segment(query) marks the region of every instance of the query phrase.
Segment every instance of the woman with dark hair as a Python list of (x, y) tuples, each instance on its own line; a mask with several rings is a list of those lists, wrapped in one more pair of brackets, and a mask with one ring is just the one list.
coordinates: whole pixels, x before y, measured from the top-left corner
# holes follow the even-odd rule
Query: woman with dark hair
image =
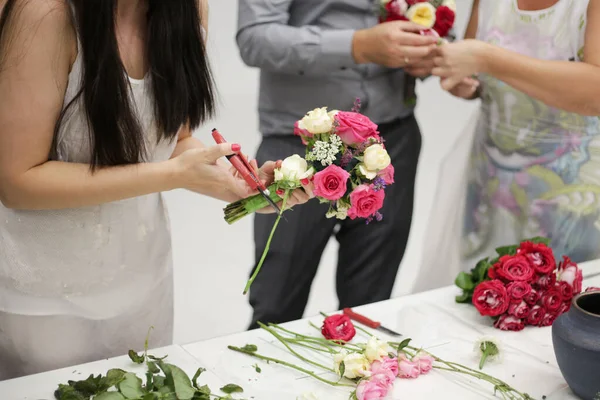
[[(0, 380), (122, 354), (139, 344), (151, 325), (153, 347), (172, 343), (173, 315), (173, 292), (171, 246), (168, 218), (160, 192), (182, 188), (231, 202), (252, 193), (241, 178), (220, 158), (240, 151), (239, 145), (223, 144), (206, 149), (190, 132), (211, 116), (215, 106), (213, 86), (204, 44), (202, 23), (206, 23), (206, 0), (0, 0), (0, 141), (0, 351)], [(271, 181), (275, 163), (269, 162), (260, 169), (261, 178)], [(296, 190), (294, 203), (308, 201), (308, 194)]]
[[(462, 98), (480, 98), (482, 106), (473, 149), (471, 174), (468, 188), (464, 244), (467, 257), (478, 258), (481, 252), (488, 254), (496, 247), (539, 235), (549, 237), (556, 256), (568, 255), (577, 262), (600, 258), (600, 0), (518, 0), (486, 1), (475, 0), (465, 40), (439, 47), (433, 74), (440, 76), (443, 88)], [(480, 85), (462, 81), (474, 74), (478, 74)]]

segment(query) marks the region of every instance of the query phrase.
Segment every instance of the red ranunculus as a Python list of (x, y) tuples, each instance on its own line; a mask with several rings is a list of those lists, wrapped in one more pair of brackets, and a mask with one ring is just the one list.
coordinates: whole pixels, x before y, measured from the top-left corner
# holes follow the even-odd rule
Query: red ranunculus
[(541, 301), (542, 305), (544, 306), (549, 313), (553, 313), (558, 310), (563, 302), (563, 299), (559, 291), (555, 288), (551, 288), (542, 294)]
[(543, 318), (546, 313), (546, 311), (542, 306), (538, 305), (534, 305), (529, 312), (526, 321), (528, 324), (534, 326), (538, 326), (541, 322)]
[(534, 287), (542, 291), (547, 289), (555, 285), (556, 281), (556, 275), (553, 273), (546, 275), (539, 275), (535, 280), (533, 284)]
[(446, 37), (453, 26), (455, 21), (456, 14), (453, 10), (446, 6), (439, 6), (436, 11), (436, 19), (433, 28), (441, 37)]
[(340, 343), (349, 342), (355, 336), (356, 332), (355, 328), (351, 320), (348, 316), (341, 314), (335, 314), (328, 317), (324, 320), (321, 331), (323, 336), (327, 339), (342, 342)]
[(556, 288), (560, 293), (563, 299), (563, 301), (570, 301), (573, 297), (573, 289), (568, 283), (563, 281), (564, 282), (559, 282), (556, 284)]
[(525, 296), (524, 299), (527, 304), (531, 306), (535, 305), (539, 300), (541, 296), (540, 292), (534, 289), (532, 289), (530, 293)]
[(474, 305), (482, 316), (496, 316), (506, 313), (510, 303), (506, 288), (502, 282), (498, 280), (493, 280), (491, 281), (486, 281), (481, 283), (475, 288), (472, 300)]
[(520, 281), (525, 282), (530, 282), (534, 276), (534, 270), (526, 257), (521, 255), (507, 255), (500, 258), (498, 262), (494, 265), (495, 273), (497, 274), (498, 278), (506, 282)]
[(531, 293), (532, 289), (530, 284), (526, 282), (519, 281), (517, 282), (511, 282), (507, 287), (507, 291), (512, 300), (521, 300)]
[(549, 247), (542, 243), (538, 244), (530, 242), (522, 242), (516, 253), (526, 256), (529, 260), (535, 271), (539, 274), (551, 274), (556, 268), (556, 262), (552, 251)]
[(529, 313), (530, 309), (526, 302), (522, 301), (518, 303), (511, 303), (508, 310), (508, 314), (517, 317), (515, 318), (523, 319), (527, 317)]
[(557, 317), (557, 314), (547, 312), (542, 319), (539, 325), (541, 327), (553, 326), (552, 325), (553, 323)]
[(525, 325), (522, 319), (506, 314), (500, 316), (500, 318), (494, 323), (494, 327), (501, 330), (508, 331), (520, 331), (524, 329)]

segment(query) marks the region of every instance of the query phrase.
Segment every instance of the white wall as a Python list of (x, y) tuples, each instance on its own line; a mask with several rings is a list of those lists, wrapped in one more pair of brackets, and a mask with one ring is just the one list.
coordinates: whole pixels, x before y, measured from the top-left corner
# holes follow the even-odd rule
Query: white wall
[[(176, 343), (185, 343), (244, 330), (250, 318), (250, 309), (242, 290), (253, 262), (253, 245), (250, 218), (229, 226), (223, 221), (220, 202), (182, 191), (176, 191), (166, 195), (171, 216), (174, 247), (176, 316), (175, 337)], [(252, 154), (258, 145), (260, 137), (257, 128), (257, 96), (258, 72), (243, 65), (238, 55), (234, 39), (237, 7), (234, 0), (210, 0), (209, 52), (220, 95), (219, 115), (212, 123), (198, 130), (197, 136), (210, 143), (210, 130), (217, 126), (229, 141), (240, 143), (245, 151)], [(421, 259), (429, 213), (434, 202), (435, 189), (440, 161), (461, 132), (475, 105), (454, 99), (440, 90), (438, 79), (430, 79), (419, 86), (419, 104), (417, 114), (423, 133), (423, 147), (417, 181), (416, 206), (410, 240), (395, 288), (395, 297), (408, 291)], [(315, 314), (321, 310), (334, 310), (337, 306), (334, 288), (334, 269), (336, 258), (337, 244), (333, 240), (324, 254), (307, 309), (307, 314)], [(471, 0), (457, 0), (459, 18), (456, 29), (462, 34), (470, 11)]]

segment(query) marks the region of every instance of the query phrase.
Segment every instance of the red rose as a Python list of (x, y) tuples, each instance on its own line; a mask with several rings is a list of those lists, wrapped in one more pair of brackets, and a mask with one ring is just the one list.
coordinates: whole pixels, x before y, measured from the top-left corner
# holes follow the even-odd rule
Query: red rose
[(564, 282), (558, 282), (556, 285), (556, 289), (558, 290), (562, 297), (564, 301), (568, 301), (572, 299), (573, 297), (573, 289), (568, 283), (563, 281)]
[(533, 286), (541, 290), (545, 290), (553, 286), (556, 282), (556, 277), (554, 273), (547, 275), (542, 275), (538, 276), (533, 284)]
[(530, 282), (534, 276), (534, 271), (526, 257), (521, 255), (507, 255), (500, 258), (498, 262), (494, 266), (495, 272), (499, 279), (508, 282), (517, 281)]
[(376, 214), (378, 210), (382, 208), (385, 196), (385, 192), (382, 190), (375, 191), (370, 185), (361, 184), (355, 188), (350, 195), (351, 206), (348, 212), (348, 216), (350, 219), (363, 218), (368, 218)]
[(402, 10), (398, 3), (395, 1), (391, 1), (385, 5), (386, 13), (386, 17), (385, 22), (402, 20), (407, 21), (408, 19), (403, 15)]
[(347, 171), (336, 165), (331, 165), (314, 175), (314, 189), (313, 189), (315, 196), (323, 198), (331, 201), (335, 201), (343, 197), (347, 190), (347, 182), (350, 175)]
[(541, 296), (540, 292), (533, 289), (532, 289), (530, 293), (525, 296), (524, 299), (527, 304), (531, 306), (534, 305), (538, 302), (541, 297)]
[(436, 11), (436, 19), (433, 28), (441, 37), (446, 37), (453, 26), (455, 21), (455, 12), (447, 6), (439, 6)]
[(556, 262), (552, 250), (544, 244), (535, 244), (531, 242), (522, 242), (516, 253), (526, 256), (535, 270), (539, 274), (551, 274), (556, 268)]
[(506, 288), (502, 282), (498, 280), (494, 280), (481, 283), (475, 288), (472, 301), (474, 305), (482, 316), (497, 316), (505, 313), (508, 309), (510, 302)]
[(550, 314), (558, 310), (563, 302), (563, 299), (559, 291), (555, 288), (551, 288), (542, 294), (541, 301), (542, 304)]
[(424, 2), (428, 2), (428, 0), (406, 0), (406, 3), (410, 6), (414, 5), (418, 3)]
[(547, 312), (542, 319), (539, 325), (541, 327), (545, 327), (552, 326), (553, 323), (557, 317), (557, 315), (553, 313), (549, 313)]
[(335, 115), (336, 127), (337, 125), (336, 132), (343, 142), (349, 145), (359, 144), (370, 138), (378, 139), (379, 137), (378, 127), (367, 117), (359, 113), (351, 112), (345, 112), (341, 111)]
[(508, 309), (508, 314), (517, 317), (515, 318), (523, 319), (527, 317), (529, 313), (530, 309), (526, 302), (522, 301), (518, 303), (511, 303)]
[(343, 342), (349, 342), (356, 334), (355, 328), (351, 320), (348, 316), (341, 314), (336, 314), (328, 317), (324, 320), (321, 331), (323, 336), (327, 339)]
[(546, 311), (542, 306), (538, 305), (534, 305), (529, 312), (526, 322), (530, 325), (534, 326), (538, 326), (541, 322), (543, 318), (546, 313)]
[(501, 330), (508, 331), (519, 331), (523, 330), (525, 326), (524, 322), (520, 319), (510, 315), (504, 314), (494, 323), (494, 327)]
[(531, 293), (532, 289), (529, 283), (520, 281), (518, 282), (511, 282), (507, 287), (507, 291), (512, 300), (520, 300), (524, 298)]
[(495, 263), (493, 266), (489, 268), (487, 273), (489, 278), (490, 279), (494, 280), (495, 279), (499, 279), (498, 275), (497, 275), (495, 267), (496, 265)]
[(561, 262), (558, 269), (559, 281), (563, 281), (568, 283), (572, 287), (573, 291), (573, 295), (579, 294), (582, 289), (582, 282), (583, 278), (581, 269), (579, 269), (577, 264), (571, 261), (569, 257), (563, 255), (563, 262)]
[(556, 314), (557, 316), (561, 315), (569, 310), (571, 306), (571, 301), (565, 301), (567, 302), (563, 302), (559, 309), (557, 310)]

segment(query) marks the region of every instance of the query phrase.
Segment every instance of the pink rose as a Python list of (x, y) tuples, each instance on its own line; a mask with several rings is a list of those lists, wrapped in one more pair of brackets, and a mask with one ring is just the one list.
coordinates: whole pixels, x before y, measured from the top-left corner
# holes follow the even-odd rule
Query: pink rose
[(379, 133), (377, 130), (377, 125), (372, 122), (369, 118), (359, 113), (349, 112), (338, 112), (335, 116), (335, 120), (337, 123), (337, 127), (336, 132), (343, 142), (349, 145), (359, 144), (370, 138), (379, 139)]
[(407, 379), (417, 378), (420, 374), (420, 368), (419, 364), (410, 360), (402, 353), (399, 357), (399, 377)]
[(579, 294), (582, 289), (582, 282), (583, 278), (581, 269), (578, 268), (577, 264), (571, 261), (568, 256), (563, 256), (563, 262), (560, 263), (559, 268), (559, 281), (568, 283), (572, 287), (573, 291), (573, 295)]
[(427, 374), (433, 368), (433, 364), (435, 360), (430, 354), (422, 351), (418, 353), (413, 357), (412, 361), (418, 364), (419, 366), (420, 374)]
[(362, 380), (358, 385), (356, 391), (356, 396), (358, 400), (377, 400), (382, 399), (386, 397), (389, 390), (387, 386), (380, 385), (378, 380), (369, 379), (371, 380)]
[(391, 382), (398, 376), (399, 370), (398, 359), (394, 358), (384, 357), (384, 359), (380, 361), (376, 361), (371, 365), (371, 369), (372, 375), (378, 375), (382, 374), (391, 377)]
[(493, 325), (498, 329), (508, 331), (520, 331), (524, 329), (524, 322), (520, 319), (513, 316), (507, 314), (503, 314)]
[(546, 310), (542, 307), (538, 305), (534, 305), (531, 309), (528, 316), (527, 315), (527, 320), (526, 320), (528, 324), (534, 326), (538, 326), (541, 322), (545, 314), (546, 314)]
[(377, 175), (383, 179), (386, 185), (390, 185), (394, 183), (394, 175), (395, 171), (393, 165), (391, 164), (384, 169), (379, 172)]
[(348, 215), (351, 219), (362, 218), (368, 218), (374, 215), (378, 210), (382, 208), (385, 196), (384, 190), (374, 191), (370, 185), (362, 184), (355, 188), (350, 195), (351, 206), (348, 211)]
[(343, 197), (347, 190), (347, 182), (350, 175), (347, 171), (336, 165), (331, 165), (323, 170), (315, 174), (313, 182), (314, 186), (314, 194), (319, 197), (332, 201), (335, 201)]
[(512, 300), (521, 300), (531, 293), (532, 289), (529, 283), (521, 281), (511, 282), (507, 287), (507, 292)]
[(513, 316), (520, 319), (523, 319), (527, 317), (529, 313), (530, 309), (526, 302), (522, 301), (518, 303), (511, 303), (508, 310), (508, 313)]

